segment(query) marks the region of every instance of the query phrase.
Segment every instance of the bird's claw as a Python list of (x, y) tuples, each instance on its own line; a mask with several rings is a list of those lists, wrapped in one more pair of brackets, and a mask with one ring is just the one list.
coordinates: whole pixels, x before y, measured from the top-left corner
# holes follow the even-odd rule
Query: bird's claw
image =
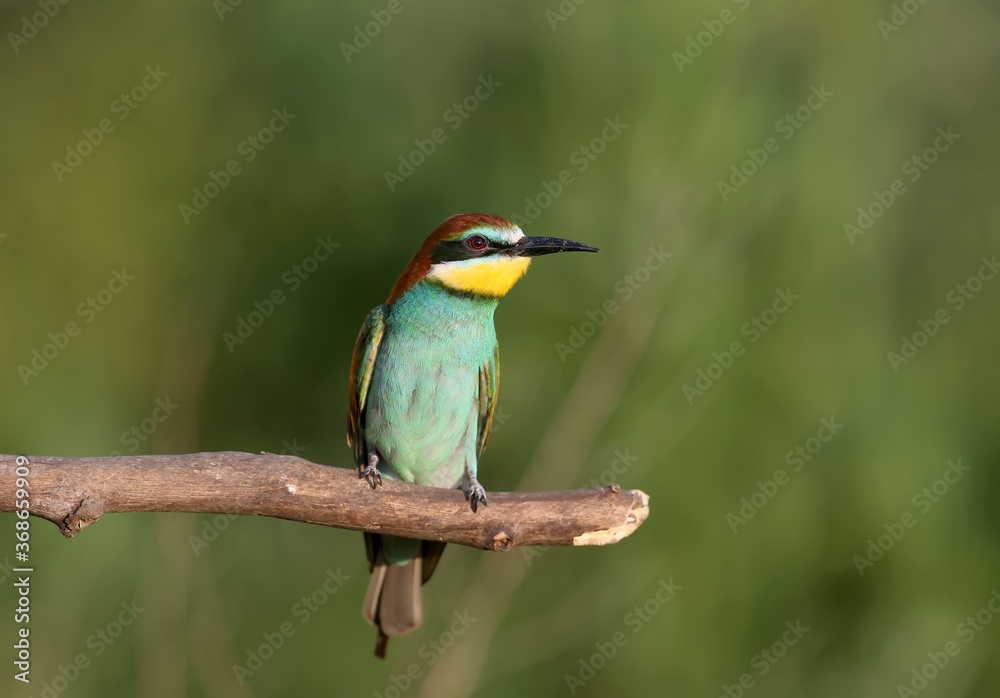
[(374, 449), (369, 452), (365, 468), (360, 468), (359, 479), (365, 479), (371, 486), (373, 490), (377, 488), (377, 486), (382, 484), (382, 478), (377, 466), (380, 460), (380, 454)]
[(371, 485), (372, 489), (375, 489), (382, 484), (382, 478), (380, 472), (374, 464), (368, 464), (359, 474), (359, 479), (364, 479)]
[(477, 512), (478, 503), (480, 503), (484, 506), (488, 505), (485, 490), (479, 482), (473, 479), (469, 489), (468, 496), (471, 508), (474, 513)]

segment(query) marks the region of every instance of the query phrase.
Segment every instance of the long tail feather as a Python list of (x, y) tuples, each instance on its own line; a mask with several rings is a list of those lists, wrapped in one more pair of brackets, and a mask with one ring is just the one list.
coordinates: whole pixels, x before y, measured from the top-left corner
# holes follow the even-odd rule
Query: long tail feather
[(418, 548), (417, 555), (408, 563), (399, 565), (388, 562), (382, 544), (382, 536), (366, 534), (366, 545), (369, 557), (372, 576), (362, 607), (362, 614), (368, 622), (378, 628), (375, 656), (384, 659), (389, 637), (410, 633), (423, 623), (422, 584), (427, 581), (434, 569), (444, 548), (444, 544), (424, 541)]

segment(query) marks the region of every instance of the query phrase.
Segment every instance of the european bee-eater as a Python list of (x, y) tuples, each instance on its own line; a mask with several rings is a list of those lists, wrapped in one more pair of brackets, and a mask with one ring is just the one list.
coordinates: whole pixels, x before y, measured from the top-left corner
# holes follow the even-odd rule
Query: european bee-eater
[[(557, 238), (525, 236), (520, 228), (498, 215), (460, 214), (447, 218), (423, 243), (394, 286), (386, 303), (373, 309), (364, 321), (354, 350), (350, 376), (347, 439), (353, 449), (359, 472), (375, 489), (383, 476), (427, 486), (462, 489), (475, 513), (479, 504), (486, 505), (486, 492), (477, 479), (477, 462), (487, 442), (497, 398), (499, 363), (493, 315), (500, 300), (526, 272), (533, 256), (569, 251), (599, 251), (595, 247)], [(422, 586), (430, 577), (444, 548), (444, 543), (365, 533), (365, 539), (371, 579), (362, 610), (364, 617), (379, 629), (375, 655), (384, 658), (389, 636), (405, 634), (422, 625)]]

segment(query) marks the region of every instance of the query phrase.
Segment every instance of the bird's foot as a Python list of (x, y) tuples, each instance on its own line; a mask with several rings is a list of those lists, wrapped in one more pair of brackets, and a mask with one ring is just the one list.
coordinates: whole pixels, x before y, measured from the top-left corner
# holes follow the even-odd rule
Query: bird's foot
[(379, 456), (375, 451), (369, 454), (368, 464), (359, 472), (359, 479), (365, 479), (371, 485), (372, 489), (376, 489), (378, 485), (382, 485), (382, 478), (377, 466), (379, 460)]
[(468, 489), (466, 493), (469, 500), (472, 511), (477, 513), (477, 507), (480, 502), (483, 506), (487, 506), (487, 499), (485, 490), (475, 477), (471, 477)]
[(371, 485), (372, 489), (375, 489), (382, 484), (382, 477), (376, 466), (369, 464), (359, 473), (359, 479), (364, 479)]

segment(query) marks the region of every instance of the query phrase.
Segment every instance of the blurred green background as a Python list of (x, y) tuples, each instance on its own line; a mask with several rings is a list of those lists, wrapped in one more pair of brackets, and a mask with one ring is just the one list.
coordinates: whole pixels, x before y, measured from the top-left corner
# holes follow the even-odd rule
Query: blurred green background
[[(574, 488), (610, 479), (651, 494), (651, 517), (633, 536), (612, 547), (487, 553), (451, 545), (425, 595), (427, 620), (421, 630), (392, 643), (386, 664), (371, 658), (375, 634), (358, 613), (368, 578), (360, 534), (270, 519), (151, 514), (109, 516), (71, 541), (33, 519), (33, 682), (27, 688), (12, 680), (13, 637), (3, 636), (3, 695), (282, 696), (641, 695), (696, 696), (994, 696), (1000, 693), (1000, 628), (987, 604), (1000, 583), (998, 314), (1000, 282), (981, 260), (998, 254), (1000, 11), (988, 1), (869, 3), (716, 2), (364, 3), (225, 4), (202, 2), (53, 4), (8, 1), (0, 9), (0, 292), (0, 452), (71, 456), (228, 450), (292, 452), (318, 463), (350, 467), (344, 432), (347, 369), (356, 332), (427, 234), (452, 212), (480, 211), (520, 217), (528, 234), (566, 237), (601, 246), (600, 256), (543, 258), (502, 304), (496, 318), (504, 362), (498, 425), (479, 469), (486, 490)], [(0, 516), (2, 603), (12, 609), (13, 516)], [(242, 342), (225, 341), (276, 288), (286, 299)], [(34, 375), (23, 370), (70, 321), (81, 330)], [(301, 602), (338, 571), (347, 581), (303, 620)], [(99, 638), (132, 601), (144, 611), (110, 644)], [(285, 623), (295, 630), (259, 667), (250, 656)], [(951, 641), (959, 651), (943, 669), (925, 668)], [(339, 248), (311, 262), (319, 238)], [(968, 472), (936, 485), (957, 459)], [(649, 265), (650, 247), (673, 256)], [(831, 439), (820, 420), (843, 425)], [(88, 668), (64, 670), (82, 653)], [(239, 681), (233, 666), (257, 666)]]

